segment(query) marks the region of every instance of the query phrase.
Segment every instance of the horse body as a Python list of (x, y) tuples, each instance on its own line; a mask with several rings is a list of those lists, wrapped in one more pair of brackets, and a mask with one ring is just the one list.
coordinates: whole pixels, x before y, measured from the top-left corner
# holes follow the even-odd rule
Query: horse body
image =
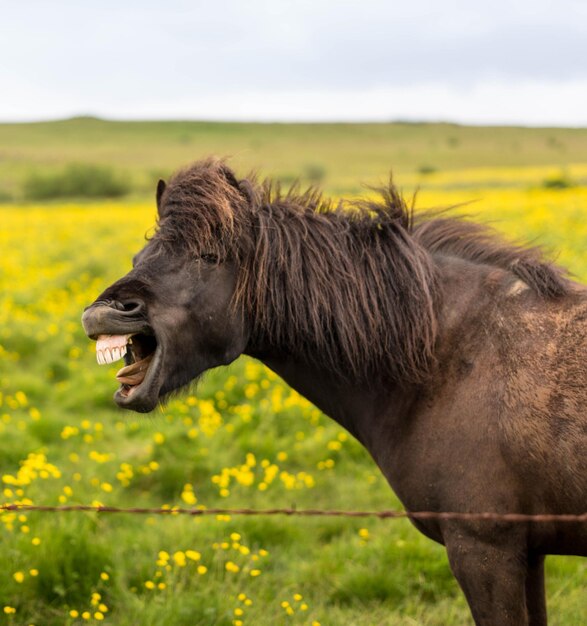
[[(322, 213), (314, 195), (271, 199), (246, 181), (237, 181), (225, 165), (206, 162), (158, 189), (159, 231), (138, 256), (133, 271), (105, 291), (83, 316), (85, 331), (100, 344), (103, 335), (133, 336), (132, 355), (119, 377), (123, 384), (114, 399), (123, 407), (141, 411), (152, 410), (162, 396), (197, 377), (204, 370), (230, 361), (243, 352), (259, 359), (351, 433), (367, 448), (407, 510), (544, 514), (587, 512), (587, 364), (587, 290), (566, 280), (557, 268), (543, 262), (538, 252), (497, 242), (483, 230), (457, 220), (431, 218), (413, 225), (393, 189), (388, 192), (385, 209), (371, 205), (349, 218), (335, 210)], [(546, 553), (587, 555), (587, 526), (581, 523), (478, 521), (420, 519), (412, 521), (424, 534), (446, 546), (451, 567), (466, 596), (477, 625), (544, 626), (546, 622), (543, 561)]]
[[(426, 385), (374, 391), (330, 382), (328, 372), (317, 371), (308, 364), (264, 356), (266, 364), (348, 430), (367, 448), (408, 511), (489, 511), (499, 513), (523, 512), (532, 514), (581, 513), (587, 510), (587, 474), (585, 470), (587, 389), (584, 356), (587, 352), (587, 291), (581, 288), (563, 302), (546, 302), (510, 273), (487, 266), (481, 267), (456, 259), (440, 259), (446, 302), (438, 345), (438, 368)], [(421, 532), (446, 546), (453, 571), (466, 594), (477, 624), (546, 625), (543, 561), (546, 554), (587, 555), (587, 526), (580, 523), (521, 523), (412, 520)]]

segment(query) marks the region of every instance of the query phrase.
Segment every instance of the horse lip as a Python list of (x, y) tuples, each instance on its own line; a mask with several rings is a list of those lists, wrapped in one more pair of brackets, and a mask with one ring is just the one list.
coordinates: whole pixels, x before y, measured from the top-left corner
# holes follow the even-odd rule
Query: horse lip
[(137, 412), (146, 413), (152, 411), (157, 405), (159, 401), (159, 393), (162, 386), (161, 366), (163, 359), (163, 349), (159, 341), (144, 380), (136, 388), (129, 396), (124, 396), (121, 392), (120, 388), (116, 391), (113, 398), (115, 402), (120, 408), (132, 410)]

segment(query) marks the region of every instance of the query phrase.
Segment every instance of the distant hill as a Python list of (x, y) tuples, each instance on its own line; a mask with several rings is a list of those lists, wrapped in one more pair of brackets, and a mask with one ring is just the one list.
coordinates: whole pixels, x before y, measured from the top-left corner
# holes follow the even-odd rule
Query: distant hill
[(334, 124), (221, 123), (186, 121), (118, 122), (84, 116), (62, 121), (14, 124), (0, 124), (0, 198), (22, 198), (24, 183), (33, 175), (58, 175), (71, 164), (84, 164), (112, 169), (114, 174), (125, 179), (134, 194), (150, 194), (157, 179), (196, 159), (213, 154), (230, 157), (235, 168), (244, 173), (251, 169), (279, 178), (287, 183), (299, 178), (306, 182), (319, 183), (330, 193), (354, 193), (360, 190), (359, 181), (370, 184), (384, 179), (392, 168), (401, 185), (402, 176), (427, 175), (438, 172), (477, 167), (518, 167), (551, 165), (563, 169), (570, 164), (587, 163), (587, 129), (499, 127), (476, 127), (444, 123)]

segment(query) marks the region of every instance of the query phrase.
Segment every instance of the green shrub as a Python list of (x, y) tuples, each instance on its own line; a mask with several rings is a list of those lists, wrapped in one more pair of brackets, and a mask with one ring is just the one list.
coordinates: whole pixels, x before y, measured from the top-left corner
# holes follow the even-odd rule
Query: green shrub
[(326, 169), (323, 165), (315, 163), (309, 163), (305, 165), (304, 172), (304, 177), (313, 184), (318, 184), (325, 178), (326, 174)]
[(5, 203), (12, 202), (13, 200), (13, 196), (9, 192), (2, 189), (0, 189), (0, 203)]
[(77, 197), (84, 198), (108, 198), (124, 196), (131, 189), (128, 182), (114, 172), (111, 168), (87, 164), (71, 164), (59, 173), (45, 174), (33, 173), (24, 182), (24, 194), (27, 199), (40, 200)]
[(565, 174), (561, 173), (561, 174), (551, 176), (543, 180), (542, 187), (546, 189), (567, 189), (573, 187), (574, 185), (573, 181)]

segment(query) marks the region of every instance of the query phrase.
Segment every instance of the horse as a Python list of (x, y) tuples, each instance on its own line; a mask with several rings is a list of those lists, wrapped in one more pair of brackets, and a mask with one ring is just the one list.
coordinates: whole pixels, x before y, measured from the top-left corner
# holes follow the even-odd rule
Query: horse
[[(408, 511), (548, 515), (587, 513), (587, 289), (546, 258), (541, 248), (509, 243), (488, 226), (442, 212), (420, 214), (407, 204), (391, 181), (374, 200), (331, 201), (314, 188), (282, 190), (278, 184), (252, 176), (239, 179), (224, 160), (208, 159), (194, 164), (157, 185), (157, 229), (133, 260), (133, 269), (105, 290), (83, 314), (84, 332), (95, 341), (99, 363), (124, 359), (114, 400), (121, 408), (151, 412), (165, 397), (200, 377), (208, 369), (228, 364), (244, 353), (261, 361), (362, 443)], [(580, 520), (444, 519), (440, 517), (410, 520), (423, 534), (445, 546), (451, 569), (462, 588), (477, 626), (546, 626), (544, 559), (547, 554), (587, 556), (587, 524)]]

